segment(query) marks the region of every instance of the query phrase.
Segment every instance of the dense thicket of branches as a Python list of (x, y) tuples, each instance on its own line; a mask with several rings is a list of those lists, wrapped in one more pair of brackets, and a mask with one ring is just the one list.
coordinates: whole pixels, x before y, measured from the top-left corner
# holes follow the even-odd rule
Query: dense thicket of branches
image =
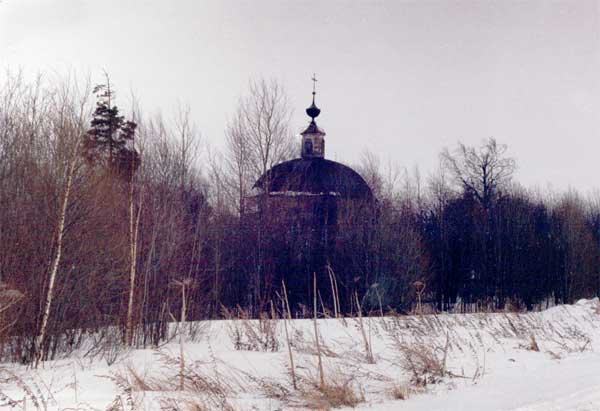
[[(29, 83), (14, 75), (0, 88), (0, 329), (4, 358), (31, 362), (41, 351), (47, 359), (76, 346), (84, 333), (100, 331), (102, 341), (124, 340), (128, 327), (134, 344), (158, 344), (165, 336), (166, 324), (185, 315), (188, 320), (220, 316), (224, 308), (244, 307), (255, 314), (279, 305), (282, 279), (289, 284), (291, 308), (295, 315), (306, 315), (312, 299), (307, 257), (309, 240), (297, 228), (283, 226), (281, 221), (248, 217), (243, 198), (249, 194), (253, 180), (271, 164), (290, 158), (289, 112), (281, 85), (262, 81), (254, 83), (226, 128), (227, 148), (222, 155), (212, 148), (200, 152), (199, 135), (186, 108), (178, 109), (173, 121), (135, 111), (120, 115), (112, 89), (105, 85), (98, 100), (91, 89), (67, 82), (55, 87), (40, 81)], [(516, 164), (501, 144), (489, 139), (479, 147), (458, 146), (455, 151), (442, 151), (440, 172), (423, 184), (418, 173), (380, 163), (374, 155), (366, 155), (356, 168), (370, 184), (379, 203), (370, 209), (350, 204), (339, 211), (337, 237), (318, 274), (320, 310), (353, 313), (357, 297), (364, 310), (405, 312), (414, 308), (416, 281), (424, 288), (422, 298), (427, 306), (440, 310), (502, 309), (509, 306), (531, 308), (598, 295), (600, 288), (600, 196), (585, 199), (572, 191), (562, 195), (528, 192), (512, 180)], [(49, 293), (52, 297), (45, 338), (39, 339)], [(335, 277), (339, 301), (334, 296), (331, 276)], [(116, 335), (109, 334), (106, 325), (116, 325)]]

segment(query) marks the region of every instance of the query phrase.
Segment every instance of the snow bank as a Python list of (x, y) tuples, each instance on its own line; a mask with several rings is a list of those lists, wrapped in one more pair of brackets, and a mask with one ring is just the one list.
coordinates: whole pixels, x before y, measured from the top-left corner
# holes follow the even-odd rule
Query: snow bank
[(586, 410), (600, 409), (600, 315), (596, 312), (599, 302), (595, 298), (534, 313), (512, 313), (450, 314), (372, 318), (357, 319), (322, 319), (318, 321), (319, 345), (323, 366), (324, 386), (320, 385), (317, 348), (313, 322), (309, 320), (294, 320), (288, 324), (297, 388), (294, 390), (283, 321), (255, 320), (210, 321), (197, 324), (199, 331), (195, 337), (178, 338), (156, 349), (137, 349), (120, 353), (117, 362), (109, 364), (100, 355), (90, 359), (80, 352), (65, 360), (47, 362), (42, 369), (33, 370), (17, 365), (6, 365), (1, 369), (6, 380), (0, 387), (0, 404), (7, 406), (13, 400), (15, 409), (23, 409), (23, 399), (28, 409), (56, 409), (184, 409), (245, 410), (325, 409), (345, 405), (361, 410)]

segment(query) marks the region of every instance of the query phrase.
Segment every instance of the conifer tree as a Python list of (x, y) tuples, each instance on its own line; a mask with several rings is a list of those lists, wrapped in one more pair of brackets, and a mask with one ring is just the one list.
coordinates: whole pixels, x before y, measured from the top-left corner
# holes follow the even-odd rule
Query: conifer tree
[(93, 90), (98, 99), (91, 123), (91, 127), (85, 136), (84, 147), (84, 156), (90, 164), (103, 166), (108, 170), (128, 177), (138, 168), (140, 161), (139, 155), (132, 145), (137, 126), (135, 122), (127, 120), (120, 114), (117, 106), (113, 104), (114, 92), (111, 87), (109, 77), (106, 75), (106, 84), (97, 85)]

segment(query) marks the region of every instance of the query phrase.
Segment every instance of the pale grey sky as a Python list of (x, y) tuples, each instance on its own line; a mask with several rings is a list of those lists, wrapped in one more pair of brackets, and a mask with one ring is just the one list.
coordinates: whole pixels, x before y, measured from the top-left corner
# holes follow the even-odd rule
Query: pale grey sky
[(519, 165), (517, 179), (527, 186), (552, 184), (561, 190), (571, 186), (584, 191), (600, 185), (600, 120), (600, 1), (348, 1), (48, 0), (5, 0), (0, 3), (0, 66), (45, 72), (91, 72), (95, 81), (101, 81), (102, 69), (108, 70), (122, 97), (133, 89), (146, 109), (170, 113), (178, 101), (190, 104), (193, 116), (206, 140), (221, 147), (226, 120), (234, 111), (238, 96), (246, 90), (249, 78), (260, 76), (277, 78), (284, 84), (295, 112), (292, 126), (299, 131), (308, 123), (303, 110), (310, 102), (312, 72), (318, 75), (318, 105), (322, 108), (319, 124), (327, 133), (327, 157), (355, 164), (365, 148), (410, 168), (418, 164), (423, 175), (437, 167), (439, 150), (460, 140), (470, 145), (492, 136), (509, 146)]

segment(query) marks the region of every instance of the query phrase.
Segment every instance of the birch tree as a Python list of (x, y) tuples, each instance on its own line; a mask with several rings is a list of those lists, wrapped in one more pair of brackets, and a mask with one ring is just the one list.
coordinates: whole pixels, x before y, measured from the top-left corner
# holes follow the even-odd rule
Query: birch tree
[(276, 164), (292, 158), (295, 152), (294, 141), (289, 127), (291, 111), (288, 105), (286, 93), (281, 85), (274, 80), (268, 81), (262, 79), (255, 81), (251, 81), (248, 92), (240, 100), (234, 116), (226, 128), (228, 166), (234, 179), (238, 194), (238, 202), (243, 203), (243, 198), (256, 180)]
[(141, 189), (139, 196), (139, 204), (136, 208), (135, 201), (135, 188), (134, 167), (132, 163), (130, 174), (131, 172), (129, 196), (129, 227), (130, 249), (129, 291), (125, 340), (127, 345), (131, 346), (133, 342), (133, 316), (134, 300), (137, 263), (139, 230), (141, 213), (143, 204)]
[[(79, 155), (83, 140), (84, 124), (86, 116), (86, 100), (84, 96), (77, 106), (73, 106), (75, 102), (69, 101), (69, 90), (63, 90), (62, 96), (58, 96), (60, 105), (56, 119), (59, 141), (66, 145), (67, 149), (66, 164), (64, 180), (64, 187), (56, 229), (55, 240), (56, 247), (48, 277), (48, 283), (42, 310), (41, 323), (35, 346), (35, 366), (37, 367), (40, 361), (44, 359), (44, 345), (47, 333), (47, 328), (55, 293), (55, 286), (63, 253), (63, 249), (67, 216), (70, 203), (74, 180), (78, 169), (81, 164)], [(78, 110), (74, 112), (70, 110)]]

